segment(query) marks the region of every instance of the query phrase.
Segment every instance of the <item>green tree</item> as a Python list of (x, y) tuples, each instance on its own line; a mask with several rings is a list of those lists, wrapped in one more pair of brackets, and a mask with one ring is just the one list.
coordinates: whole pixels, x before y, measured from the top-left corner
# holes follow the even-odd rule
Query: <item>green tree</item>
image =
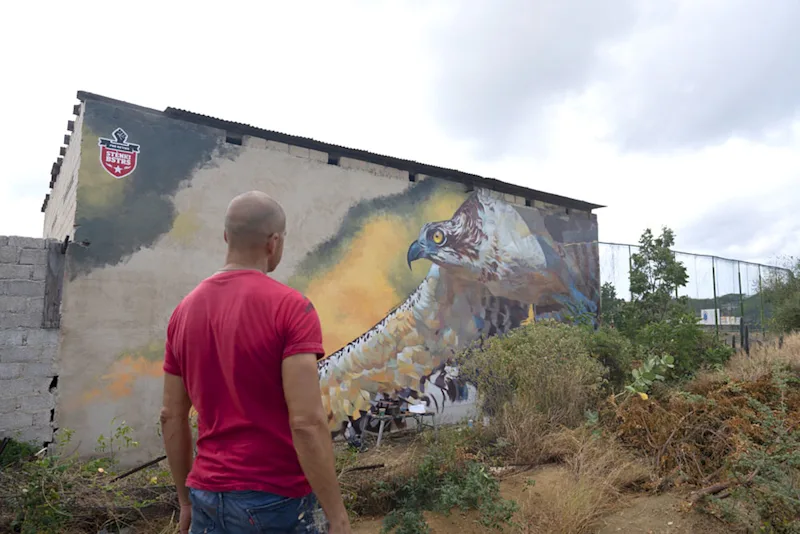
[[(675, 240), (674, 232), (665, 226), (660, 236), (655, 237), (650, 229), (645, 230), (639, 241), (640, 246), (639, 251), (631, 256), (630, 288), (632, 296), (632, 303), (636, 311), (637, 327), (643, 323), (658, 322), (667, 319), (680, 301), (675, 299), (678, 288), (685, 287), (688, 282), (688, 273), (683, 263), (677, 260), (675, 254), (671, 249)], [(684, 301), (682, 309), (686, 309)]]
[(630, 287), (633, 300), (619, 304), (615, 326), (647, 354), (658, 357), (668, 354), (674, 358), (676, 372), (682, 375), (690, 373), (705, 363), (721, 363), (730, 355), (730, 351), (720, 345), (699, 326), (695, 312), (689, 308), (687, 297), (677, 297), (678, 290), (687, 285), (689, 277), (686, 268), (671, 249), (675, 240), (675, 233), (665, 226), (660, 235), (655, 237), (649, 228), (640, 237), (638, 253), (631, 255)]
[(773, 315), (769, 322), (770, 329), (780, 333), (787, 333), (800, 330), (800, 258), (789, 258), (784, 261), (787, 271), (774, 271), (765, 279), (764, 296), (766, 302), (773, 305)]
[(618, 322), (620, 311), (625, 301), (617, 296), (615, 286), (608, 281), (601, 286), (601, 304), (599, 316), (600, 322), (606, 325), (614, 327)]

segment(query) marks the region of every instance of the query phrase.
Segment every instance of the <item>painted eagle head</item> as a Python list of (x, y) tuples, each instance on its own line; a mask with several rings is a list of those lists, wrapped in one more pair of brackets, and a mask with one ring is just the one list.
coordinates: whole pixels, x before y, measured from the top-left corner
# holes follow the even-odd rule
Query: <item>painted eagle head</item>
[(412, 242), (407, 253), (407, 261), (410, 268), (413, 261), (424, 258), (442, 267), (464, 267), (474, 263), (479, 259), (481, 254), (480, 247), (487, 237), (483, 228), (483, 222), (484, 208), (477, 194), (473, 194), (464, 202), (450, 220), (426, 223), (422, 228), (416, 241)]

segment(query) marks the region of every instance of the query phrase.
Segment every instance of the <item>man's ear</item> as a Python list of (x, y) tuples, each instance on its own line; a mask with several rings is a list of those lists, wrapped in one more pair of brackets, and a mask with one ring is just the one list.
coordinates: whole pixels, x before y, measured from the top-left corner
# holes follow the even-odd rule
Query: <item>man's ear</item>
[(272, 255), (277, 250), (278, 244), (278, 234), (272, 234), (267, 241), (266, 246), (266, 251), (268, 255)]
[(224, 240), (227, 245), (228, 241), (227, 233), (225, 230), (223, 233)]

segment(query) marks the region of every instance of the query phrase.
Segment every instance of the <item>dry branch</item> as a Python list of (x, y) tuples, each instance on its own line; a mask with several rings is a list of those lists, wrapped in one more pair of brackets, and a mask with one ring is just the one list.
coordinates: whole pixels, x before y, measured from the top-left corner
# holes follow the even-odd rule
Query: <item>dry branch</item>
[(705, 496), (717, 494), (726, 490), (737, 484), (744, 486), (749, 485), (757, 474), (759, 470), (755, 468), (742, 483), (737, 480), (733, 480), (726, 482), (712, 485), (694, 492), (690, 498), (690, 502), (694, 504)]

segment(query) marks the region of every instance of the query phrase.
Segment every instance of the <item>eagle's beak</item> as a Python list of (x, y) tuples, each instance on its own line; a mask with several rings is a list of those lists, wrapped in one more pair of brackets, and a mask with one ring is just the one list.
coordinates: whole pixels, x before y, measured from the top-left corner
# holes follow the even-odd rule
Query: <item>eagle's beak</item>
[(421, 258), (424, 254), (424, 250), (422, 245), (418, 241), (414, 241), (410, 246), (407, 253), (407, 260), (409, 268), (411, 268), (411, 263), (416, 260)]

